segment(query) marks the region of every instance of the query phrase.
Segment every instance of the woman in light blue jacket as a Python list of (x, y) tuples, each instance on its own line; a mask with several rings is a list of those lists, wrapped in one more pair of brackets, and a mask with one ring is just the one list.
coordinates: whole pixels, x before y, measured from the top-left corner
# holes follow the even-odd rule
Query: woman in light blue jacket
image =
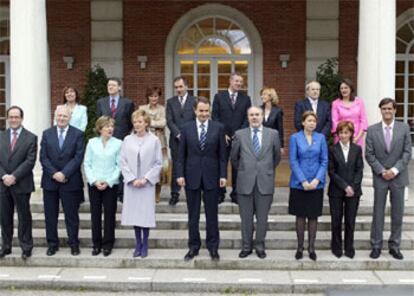
[[(108, 256), (111, 254), (115, 239), (115, 222), (117, 206), (117, 195), (120, 173), (120, 154), (122, 141), (112, 136), (113, 134), (115, 121), (111, 117), (105, 116), (101, 116), (96, 122), (96, 131), (100, 136), (90, 139), (86, 148), (84, 163), (84, 169), (88, 183), (92, 228), (92, 239), (93, 243), (92, 256), (98, 255), (103, 248), (103, 255)], [(102, 239), (102, 206), (104, 210), (104, 234)]]
[(80, 100), (79, 93), (75, 87), (68, 86), (63, 89), (63, 98), (64, 104), (70, 108), (72, 112), (70, 123), (73, 126), (84, 132), (87, 126), (88, 120), (87, 114), (87, 110), (86, 106), (80, 104)]
[(312, 111), (305, 111), (302, 116), (302, 121), (303, 129), (290, 137), (289, 150), (289, 160), (291, 169), (289, 205), (289, 214), (296, 216), (296, 229), (298, 241), (297, 251), (295, 257), (297, 260), (302, 259), (304, 246), (304, 235), (306, 220), (308, 220), (308, 229), (309, 241), (308, 250), (310, 259), (315, 261), (317, 257), (315, 251), (315, 243), (318, 217), (322, 215), (323, 197), (323, 190), (325, 183), (325, 177), (328, 165), (328, 153), (326, 141), (324, 135), (314, 131), (317, 123), (317, 115)]

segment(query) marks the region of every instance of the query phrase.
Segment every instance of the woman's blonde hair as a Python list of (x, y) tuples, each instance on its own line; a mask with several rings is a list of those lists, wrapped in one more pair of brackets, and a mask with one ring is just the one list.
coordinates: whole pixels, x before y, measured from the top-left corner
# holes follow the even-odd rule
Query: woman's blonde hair
[(99, 135), (101, 131), (105, 126), (112, 125), (112, 127), (115, 127), (115, 120), (112, 118), (108, 116), (102, 116), (98, 118), (95, 123), (95, 132)]
[(277, 106), (279, 103), (279, 98), (277, 93), (275, 89), (273, 88), (267, 87), (263, 87), (260, 92), (260, 96), (261, 95), (265, 92), (270, 95), (271, 99), (271, 101), (272, 105)]
[(145, 123), (147, 123), (147, 131), (149, 128), (151, 123), (151, 119), (150, 117), (144, 110), (140, 109), (135, 111), (134, 111), (131, 116), (131, 120), (137, 119), (139, 117), (143, 117)]

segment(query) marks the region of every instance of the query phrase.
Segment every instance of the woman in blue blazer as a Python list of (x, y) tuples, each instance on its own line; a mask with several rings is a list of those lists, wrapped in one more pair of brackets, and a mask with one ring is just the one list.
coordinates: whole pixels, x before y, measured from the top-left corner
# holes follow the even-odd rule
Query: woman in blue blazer
[[(84, 163), (84, 168), (88, 184), (91, 216), (92, 228), (92, 241), (93, 243), (92, 256), (98, 255), (103, 248), (103, 256), (110, 256), (115, 240), (115, 222), (117, 206), (117, 195), (120, 173), (120, 154), (122, 141), (113, 136), (115, 120), (108, 116), (101, 116), (96, 122), (95, 127), (99, 136), (94, 138), (90, 139), (86, 148)], [(104, 234), (102, 239), (102, 206), (104, 211)]]
[(305, 111), (302, 116), (302, 121), (303, 129), (290, 137), (289, 150), (289, 158), (291, 169), (289, 205), (289, 214), (296, 216), (296, 229), (298, 241), (297, 251), (294, 257), (298, 260), (303, 258), (305, 224), (307, 218), (308, 222), (309, 245), (308, 245), (309, 258), (315, 261), (317, 257), (315, 251), (315, 244), (317, 225), (317, 218), (322, 215), (323, 195), (323, 190), (325, 183), (325, 177), (328, 165), (328, 153), (326, 141), (324, 135), (314, 131), (317, 123), (317, 115), (312, 111)]

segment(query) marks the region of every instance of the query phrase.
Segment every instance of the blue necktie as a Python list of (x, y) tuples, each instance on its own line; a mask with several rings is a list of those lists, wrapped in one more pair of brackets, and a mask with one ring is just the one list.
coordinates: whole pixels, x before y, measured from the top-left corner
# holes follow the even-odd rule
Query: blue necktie
[(203, 150), (204, 150), (205, 146), (206, 138), (206, 134), (205, 125), (202, 123), (200, 126), (201, 130), (200, 135), (200, 149)]
[(256, 157), (260, 156), (259, 155), (260, 149), (261, 149), (259, 139), (257, 133), (258, 135), (259, 129), (256, 128), (252, 131), (254, 132), (253, 137), (253, 146)]
[(59, 129), (60, 132), (59, 133), (58, 140), (59, 144), (59, 148), (62, 149), (64, 141), (64, 129)]

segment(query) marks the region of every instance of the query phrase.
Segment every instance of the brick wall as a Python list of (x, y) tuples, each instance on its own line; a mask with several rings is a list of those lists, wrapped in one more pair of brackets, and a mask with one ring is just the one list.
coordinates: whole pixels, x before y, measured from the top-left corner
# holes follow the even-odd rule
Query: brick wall
[[(68, 85), (74, 85), (82, 94), (86, 81), (86, 76), (90, 67), (90, 46), (91, 42), (90, 37), (90, 5), (89, 1), (61, 1), (56, 0), (52, 1), (47, 1), (47, 10), (48, 38), (50, 54), (51, 94), (51, 116), (57, 105), (62, 103), (62, 89)], [(63, 56), (72, 56), (76, 59), (72, 70), (66, 69), (66, 65), (63, 61)]]

